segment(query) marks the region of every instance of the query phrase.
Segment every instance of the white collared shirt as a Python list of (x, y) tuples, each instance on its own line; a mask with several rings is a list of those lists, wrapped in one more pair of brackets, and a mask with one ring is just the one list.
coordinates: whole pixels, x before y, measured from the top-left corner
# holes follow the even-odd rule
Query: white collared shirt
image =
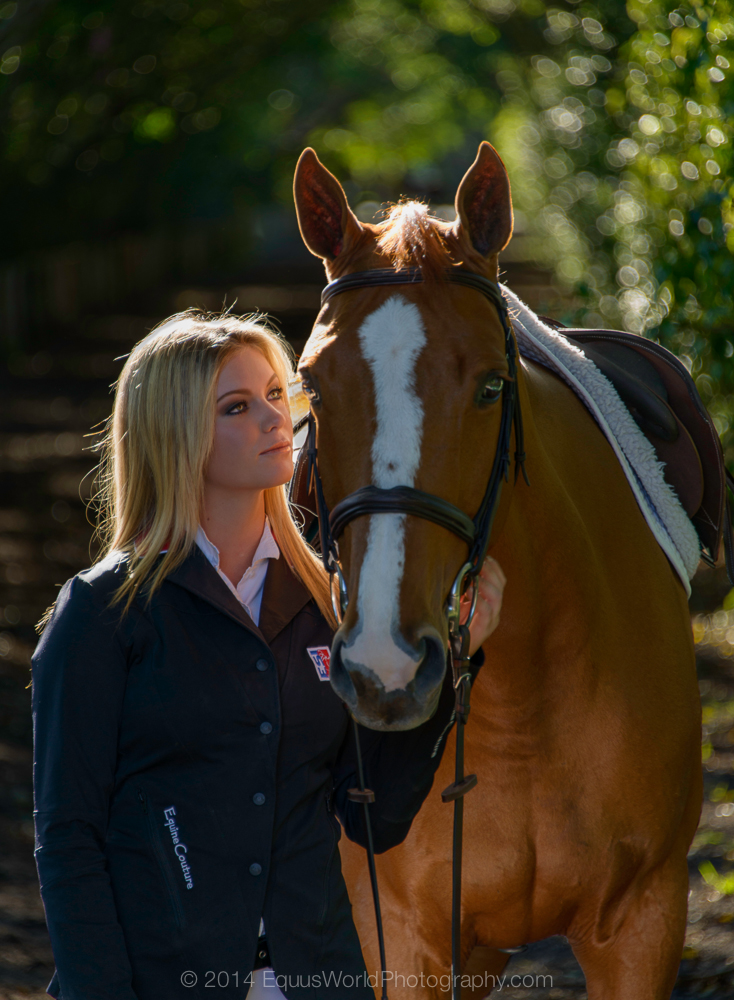
[(280, 551), (271, 530), (266, 516), (264, 529), (250, 567), (246, 570), (236, 587), (220, 568), (220, 551), (209, 539), (200, 525), (198, 529), (196, 543), (228, 587), (242, 604), (254, 623), (258, 626), (265, 578), (267, 573), (269, 559), (276, 559), (280, 557)]

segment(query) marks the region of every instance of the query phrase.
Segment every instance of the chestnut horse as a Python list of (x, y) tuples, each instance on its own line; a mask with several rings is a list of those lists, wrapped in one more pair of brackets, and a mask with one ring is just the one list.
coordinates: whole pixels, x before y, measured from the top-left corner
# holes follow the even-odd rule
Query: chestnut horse
[[(516, 378), (524, 421), (529, 486), (511, 476), (502, 493), (489, 547), (508, 577), (500, 625), (485, 646), (486, 662), (474, 685), (466, 748), (467, 770), (478, 774), (479, 785), (465, 800), (461, 967), (467, 972), (500, 975), (509, 949), (553, 935), (566, 935), (585, 973), (590, 1000), (665, 1000), (673, 988), (684, 939), (688, 881), (686, 858), (701, 806), (700, 711), (685, 589), (652, 536), (609, 444), (573, 391), (542, 366), (523, 358)], [(294, 183), (300, 229), (307, 247), (324, 260), (329, 279), (377, 268), (421, 267), (425, 281), (419, 284), (355, 289), (329, 299), (320, 313), (299, 365), (317, 422), (320, 471), (329, 507), (366, 484), (412, 486), (443, 498), (473, 517), (484, 493), (499, 435), (498, 380), (508, 376), (503, 330), (495, 307), (476, 290), (442, 280), (447, 268), (462, 267), (497, 282), (499, 254), (512, 236), (509, 178), (496, 151), (485, 142), (456, 192), (456, 224), (431, 218), (421, 203), (400, 203), (381, 225), (361, 224), (349, 208), (343, 189), (310, 149), (301, 155)], [(442, 527), (414, 516), (381, 513), (352, 520), (338, 544), (350, 604), (332, 647), (332, 683), (359, 719), (376, 728), (411, 728), (430, 716), (446, 668), (446, 597), (466, 554), (466, 544)], [(450, 869), (452, 810), (437, 793), (454, 779), (452, 739), (433, 788), (405, 843), (377, 859), (389, 970), (399, 974), (390, 991), (397, 1000), (446, 996), (446, 987), (433, 982), (450, 972)], [(369, 971), (378, 969), (375, 927), (364, 852), (342, 841), (343, 864)], [(490, 991), (484, 986), (463, 993), (480, 998)]]

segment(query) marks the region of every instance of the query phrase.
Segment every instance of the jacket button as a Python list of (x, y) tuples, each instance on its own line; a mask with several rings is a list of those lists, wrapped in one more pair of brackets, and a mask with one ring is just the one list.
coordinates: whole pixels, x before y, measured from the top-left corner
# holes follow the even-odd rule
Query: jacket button
[(268, 660), (261, 658), (256, 661), (256, 668), (260, 671), (264, 671), (268, 669), (269, 665)]
[(272, 733), (272, 724), (266, 721), (260, 724), (260, 732), (265, 735)]
[(265, 795), (262, 793), (256, 793), (253, 797), (253, 801), (255, 805), (259, 806), (265, 804)]
[(249, 871), (251, 875), (255, 876), (259, 876), (262, 871), (261, 865), (257, 863), (254, 863), (249, 866)]

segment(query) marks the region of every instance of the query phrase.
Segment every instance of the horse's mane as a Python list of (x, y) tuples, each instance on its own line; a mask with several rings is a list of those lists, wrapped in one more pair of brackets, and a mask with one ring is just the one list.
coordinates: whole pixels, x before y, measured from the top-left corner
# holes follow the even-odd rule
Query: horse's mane
[(429, 214), (428, 206), (419, 201), (407, 200), (391, 206), (385, 221), (379, 226), (378, 249), (389, 256), (394, 269), (399, 270), (408, 267), (419, 268), (422, 272), (424, 280), (435, 280), (441, 277), (450, 261), (441, 227), (442, 222)]

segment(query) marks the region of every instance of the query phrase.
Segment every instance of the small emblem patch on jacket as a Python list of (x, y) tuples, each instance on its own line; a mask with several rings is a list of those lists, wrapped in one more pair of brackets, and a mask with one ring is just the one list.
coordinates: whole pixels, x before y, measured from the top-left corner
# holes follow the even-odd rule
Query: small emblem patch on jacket
[(324, 647), (308, 647), (307, 652), (311, 659), (316, 669), (318, 676), (321, 681), (328, 681), (330, 668), (330, 647), (322, 646)]

